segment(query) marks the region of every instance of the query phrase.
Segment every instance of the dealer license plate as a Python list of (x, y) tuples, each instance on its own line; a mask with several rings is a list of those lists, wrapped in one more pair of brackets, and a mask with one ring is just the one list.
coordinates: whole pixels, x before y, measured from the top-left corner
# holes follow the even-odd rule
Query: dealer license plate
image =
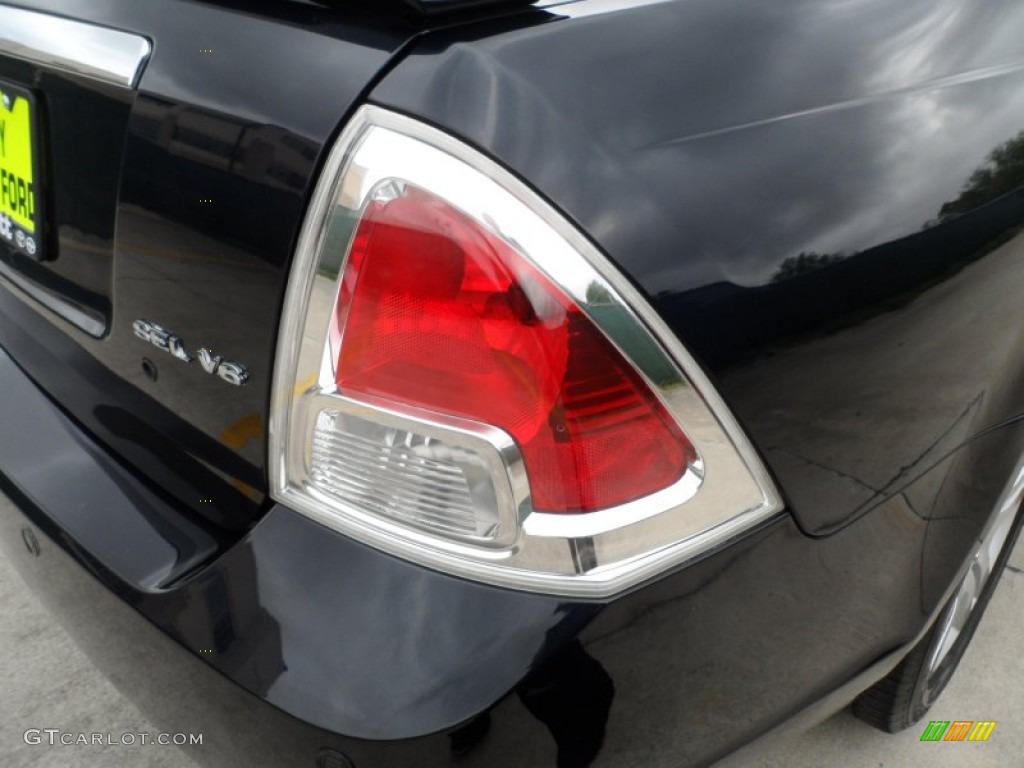
[(0, 242), (10, 249), (37, 260), (42, 258), (43, 228), (37, 140), (36, 104), (32, 93), (0, 80)]

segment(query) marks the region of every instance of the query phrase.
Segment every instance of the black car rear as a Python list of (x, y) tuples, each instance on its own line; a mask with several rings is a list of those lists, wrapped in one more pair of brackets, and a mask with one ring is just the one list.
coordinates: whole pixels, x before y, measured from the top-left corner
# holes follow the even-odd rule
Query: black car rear
[[(0, 245), (0, 472), (3, 543), (17, 566), (93, 658), (163, 730), (206, 734), (193, 756), (207, 765), (328, 766), (709, 764), (794, 718), (828, 716), (888, 674), (908, 676), (903, 661), (961, 593), (968, 567), (978, 569), (982, 609), (1016, 530), (1022, 405), (1017, 277), (1024, 196), (1018, 161), (1024, 112), (1024, 60), (1023, 13), (1009, 0), (945, 17), (923, 0), (898, 10), (800, 2), (484, 3), (235, 2), (22, 0), (0, 5), (0, 88), (5, 100), (3, 209), (12, 233)], [(393, 200), (425, 200), (448, 226), (506, 240), (511, 287), (485, 308), (492, 330), (514, 315), (520, 333), (542, 334), (554, 300), (573, 318), (558, 355), (609, 359), (591, 378), (634, 390), (664, 427), (657, 450), (630, 451), (642, 429), (626, 427), (603, 486), (631, 516), (614, 539), (578, 497), (556, 515), (537, 501), (542, 462), (577, 425), (566, 414), (601, 398), (564, 396), (535, 426), (554, 435), (546, 455), (508, 425), (509, 445), (468, 416), (533, 390), (526, 384), (439, 400), (425, 349), (444, 349), (440, 298), (392, 334), (394, 361), (422, 365), (364, 390), (344, 390), (341, 331), (353, 254)], [(367, 491), (351, 478), (371, 460), (351, 447), (387, 428), (388, 464), (446, 481), (473, 449), (490, 458), (499, 532), (428, 525), (454, 496), (394, 471)], [(450, 179), (425, 172), (351, 202), (384, 154), (357, 165), (375, 135), (453, 171), (476, 170), (536, 217), (519, 237), (446, 189)], [(380, 306), (432, 289), (449, 302), (444, 253), (429, 269), (381, 271)], [(305, 407), (366, 422), (320, 464), (296, 423), (326, 424)], [(653, 465), (677, 474), (640, 500), (671, 498), (654, 512), (618, 488)], [(535, 251), (529, 236), (546, 227), (582, 260), (572, 266)], [(443, 374), (476, 363), (464, 337)], [(390, 315), (366, 313), (368, 345)], [(301, 281), (330, 288), (319, 308)], [(519, 348), (489, 341), (502, 361)], [(932, 684), (952, 672), (936, 662)]]

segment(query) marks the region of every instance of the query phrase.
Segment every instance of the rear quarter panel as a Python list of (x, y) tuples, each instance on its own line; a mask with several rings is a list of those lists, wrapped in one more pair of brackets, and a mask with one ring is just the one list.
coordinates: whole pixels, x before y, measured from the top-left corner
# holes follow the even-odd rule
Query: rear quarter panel
[(1008, 0), (978, 5), (959, 0), (884, 2), (697, 0), (685, 2), (585, 2), (551, 7), (546, 21), (523, 29), (492, 27), (428, 37), (371, 95), (373, 101), (428, 118), (484, 148), (528, 180), (582, 227), (640, 287), (705, 366), (765, 457), (804, 532), (824, 537), (894, 502), (929, 524), (922, 556), (926, 606), (931, 607), (955, 572), (1021, 451), (1016, 438), (989, 434), (1023, 413), (1020, 289), (1024, 275), (1024, 40), (1024, 6)]

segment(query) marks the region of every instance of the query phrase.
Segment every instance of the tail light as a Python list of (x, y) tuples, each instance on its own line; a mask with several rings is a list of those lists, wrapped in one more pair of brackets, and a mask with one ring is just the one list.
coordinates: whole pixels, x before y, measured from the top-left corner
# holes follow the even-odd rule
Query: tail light
[(444, 572), (509, 587), (568, 595), (605, 597), (645, 580), (777, 512), (779, 499), (752, 449), (693, 361), (638, 294), (576, 229), (508, 172), (450, 136), (408, 118), (371, 106), (359, 111), (334, 146), (310, 205), (290, 279), (282, 321), (271, 417), (271, 492), (278, 501), (368, 544)]

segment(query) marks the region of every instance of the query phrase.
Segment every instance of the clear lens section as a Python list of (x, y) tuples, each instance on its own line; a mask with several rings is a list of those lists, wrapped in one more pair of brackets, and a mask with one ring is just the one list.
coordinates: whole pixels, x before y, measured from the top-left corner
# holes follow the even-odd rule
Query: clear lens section
[(325, 408), (317, 417), (312, 439), (310, 482), (319, 490), (340, 502), (355, 506), (365, 512), (417, 527), (428, 532), (472, 542), (495, 541), (501, 534), (497, 497), (487, 461), (472, 450), (414, 432), (380, 424), (353, 414)]

